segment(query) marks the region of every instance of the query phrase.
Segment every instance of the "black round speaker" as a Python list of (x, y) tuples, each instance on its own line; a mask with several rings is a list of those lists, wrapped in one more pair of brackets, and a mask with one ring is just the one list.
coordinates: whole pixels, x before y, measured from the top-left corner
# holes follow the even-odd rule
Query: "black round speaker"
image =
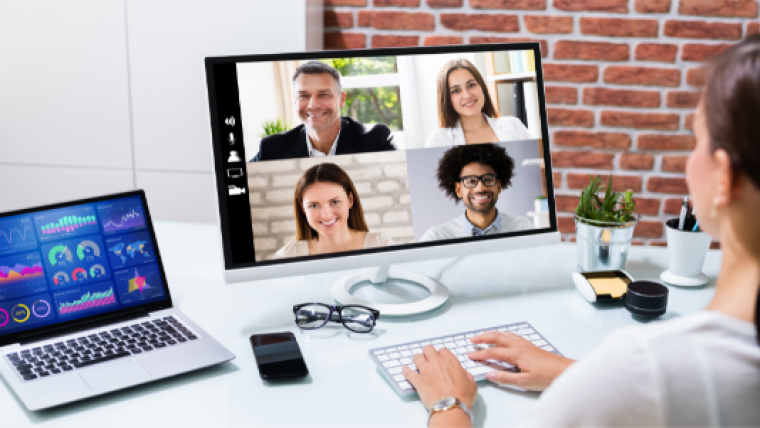
[(669, 291), (667, 287), (657, 282), (649, 281), (635, 281), (628, 284), (625, 305), (629, 312), (635, 315), (643, 317), (658, 317), (665, 314), (666, 310)]

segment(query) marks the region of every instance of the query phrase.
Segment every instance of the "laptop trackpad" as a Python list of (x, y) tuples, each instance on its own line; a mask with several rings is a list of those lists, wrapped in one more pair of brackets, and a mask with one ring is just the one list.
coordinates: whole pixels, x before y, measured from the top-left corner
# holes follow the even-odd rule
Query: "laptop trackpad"
[(116, 389), (122, 386), (133, 385), (147, 381), (151, 378), (150, 374), (138, 363), (134, 361), (130, 361), (119, 364), (114, 364), (103, 368), (90, 370), (84, 373), (80, 373), (80, 377), (88, 384), (92, 390), (97, 391)]

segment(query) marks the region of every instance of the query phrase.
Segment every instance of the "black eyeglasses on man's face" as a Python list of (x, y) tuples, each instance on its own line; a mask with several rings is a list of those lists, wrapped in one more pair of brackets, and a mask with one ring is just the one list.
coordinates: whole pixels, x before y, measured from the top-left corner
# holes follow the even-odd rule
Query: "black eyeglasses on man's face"
[(485, 186), (490, 187), (495, 185), (498, 179), (497, 175), (492, 173), (488, 173), (480, 176), (471, 175), (460, 177), (460, 179), (465, 188), (475, 188), (478, 184), (480, 180)]
[(307, 303), (305, 304), (295, 305), (293, 309), (297, 326), (302, 329), (313, 330), (323, 327), (328, 321), (341, 323), (349, 330), (360, 333), (366, 333), (372, 330), (380, 314), (377, 310), (363, 306), (355, 305), (337, 306), (318, 303)]

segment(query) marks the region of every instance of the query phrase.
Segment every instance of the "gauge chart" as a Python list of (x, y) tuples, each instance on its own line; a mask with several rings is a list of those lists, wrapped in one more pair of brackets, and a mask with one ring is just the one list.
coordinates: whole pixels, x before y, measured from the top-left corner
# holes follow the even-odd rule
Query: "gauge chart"
[(155, 252), (152, 241), (148, 232), (138, 232), (140, 233), (127, 234), (106, 238), (105, 243), (110, 263), (114, 269), (118, 269), (128, 266), (135, 266), (155, 262)]
[(0, 300), (5, 300), (17, 298), (23, 296), (48, 291), (47, 281), (44, 273), (42, 259), (38, 252), (31, 253), (8, 256), (0, 258)]
[(37, 248), (37, 244), (33, 221), (31, 216), (20, 216), (0, 219), (0, 255), (18, 253), (33, 250)]
[(123, 305), (132, 305), (160, 299), (165, 297), (163, 281), (157, 263), (147, 265), (127, 268), (125, 269), (114, 271), (114, 280), (119, 294), (119, 298)]
[(47, 242), (64, 238), (80, 236), (99, 233), (100, 230), (95, 213), (94, 207), (89, 205), (73, 207), (43, 212), (34, 215), (35, 230), (41, 242)]
[(145, 228), (145, 215), (141, 199), (139, 198), (130, 198), (122, 200), (110, 201), (106, 204), (101, 204), (96, 207), (103, 227), (103, 233), (107, 235), (129, 231), (137, 230)]
[(84, 238), (66, 240), (42, 246), (43, 262), (49, 283), (53, 289), (98, 282), (111, 278), (111, 269), (104, 251), (104, 245), (101, 236), (91, 236)]

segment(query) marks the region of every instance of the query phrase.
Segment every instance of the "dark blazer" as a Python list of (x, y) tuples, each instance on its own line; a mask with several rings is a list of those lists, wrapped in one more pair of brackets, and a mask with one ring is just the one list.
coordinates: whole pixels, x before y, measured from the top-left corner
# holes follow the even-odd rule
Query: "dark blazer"
[[(356, 121), (349, 117), (341, 117), (341, 129), (337, 143), (336, 155), (343, 155), (370, 152), (389, 151), (396, 150), (390, 130), (386, 125), (382, 124), (371, 125), (366, 127), (361, 123)], [(259, 152), (250, 162), (309, 157), (308, 149), (306, 141), (306, 130), (302, 123), (293, 129), (266, 137), (261, 140)]]

